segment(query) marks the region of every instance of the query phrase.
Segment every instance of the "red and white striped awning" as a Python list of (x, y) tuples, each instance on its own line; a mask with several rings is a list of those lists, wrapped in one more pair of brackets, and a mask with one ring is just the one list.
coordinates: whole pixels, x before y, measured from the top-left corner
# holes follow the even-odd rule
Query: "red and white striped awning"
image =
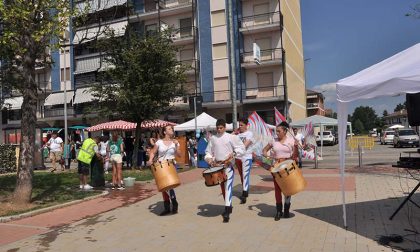
[[(135, 130), (138, 123), (134, 123), (121, 120), (117, 120), (119, 121), (115, 121), (103, 123), (87, 128), (86, 130), (90, 132), (104, 130)], [(178, 124), (175, 123), (166, 121), (157, 119), (158, 120), (151, 120), (142, 122), (141, 127), (144, 129), (155, 128), (159, 128), (164, 127), (168, 125), (174, 126)]]
[(86, 130), (90, 132), (94, 131), (107, 130), (134, 130), (136, 127), (136, 123), (129, 122), (121, 120), (119, 120), (117, 121), (107, 122), (92, 126), (86, 129)]
[(178, 125), (175, 123), (166, 121), (158, 119), (156, 120), (145, 121), (141, 123), (141, 127), (144, 128), (159, 128), (164, 127), (168, 125), (173, 126)]

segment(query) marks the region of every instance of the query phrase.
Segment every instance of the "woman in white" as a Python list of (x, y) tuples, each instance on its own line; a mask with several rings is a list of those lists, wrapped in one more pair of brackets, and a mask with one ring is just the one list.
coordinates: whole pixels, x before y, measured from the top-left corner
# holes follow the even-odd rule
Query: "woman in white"
[(107, 155), (108, 138), (110, 138), (107, 136), (102, 136), (101, 139), (101, 141), (99, 145), (100, 147), (100, 153), (104, 161), (104, 170), (106, 174), (108, 174), (109, 162), (109, 157), (108, 159)]
[[(164, 138), (157, 140), (155, 144), (150, 152), (149, 159), (147, 163), (149, 166), (153, 163), (156, 153), (158, 153), (158, 161), (162, 161), (166, 160), (175, 162), (175, 155), (180, 156), (180, 152), (179, 143), (174, 137), (174, 131), (173, 126), (165, 126), (163, 132)], [(169, 214), (171, 212), (170, 207), (171, 202), (172, 204), (172, 213), (175, 214), (178, 212), (178, 203), (176, 199), (175, 191), (172, 188), (171, 190), (162, 192), (164, 203), (164, 211), (160, 214), (161, 216)]]

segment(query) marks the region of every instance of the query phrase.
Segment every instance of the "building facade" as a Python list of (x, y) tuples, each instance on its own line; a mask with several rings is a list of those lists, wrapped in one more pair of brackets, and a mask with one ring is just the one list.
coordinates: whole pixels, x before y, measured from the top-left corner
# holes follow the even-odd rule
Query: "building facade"
[[(326, 110), (324, 107), (324, 97), (322, 93), (311, 90), (306, 90), (307, 108), (307, 117), (315, 115), (327, 116)], [(332, 110), (330, 114), (332, 115)]]
[[(195, 96), (202, 100), (202, 110), (218, 118), (225, 118), (229, 123), (232, 119), (232, 109), (229, 64), (229, 50), (233, 51), (235, 66), (238, 116), (246, 116), (255, 110), (269, 123), (274, 123), (274, 106), (283, 113), (284, 106), (288, 105), (290, 120), (302, 119), (307, 116), (304, 72), (300, 4), (298, 0), (285, 1), (273, 0), (248, 0), (234, 1), (233, 11), (234, 25), (229, 27), (227, 19), (227, 1), (220, 0), (73, 0), (73, 8), (88, 9), (88, 21), (82, 26), (69, 26), (68, 35), (68, 46), (59, 52), (53, 52), (52, 57), (55, 63), (51, 69), (40, 69), (39, 79), (42, 83), (42, 98), (40, 99), (38, 119), (52, 126), (64, 127), (64, 102), (67, 106), (68, 125), (92, 125), (104, 120), (87, 112), (93, 97), (86, 92), (92, 84), (101, 82), (101, 73), (108, 67), (101, 53), (95, 49), (95, 41), (105, 36), (104, 31), (111, 28), (117, 36), (124, 36), (127, 25), (140, 33), (147, 35), (171, 26), (174, 30), (172, 37), (174, 44), (180, 46), (177, 57), (180, 62), (192, 67), (187, 73), (188, 80), (185, 85), (188, 96), (177, 99), (173, 104), (179, 108), (179, 113), (164, 115), (165, 119), (177, 122), (182, 122), (193, 117), (188, 105), (189, 98)], [(258, 64), (254, 57), (254, 44), (261, 50)], [(229, 29), (234, 34), (232, 43), (233, 47), (229, 49)], [(287, 96), (289, 103), (284, 102)], [(12, 120), (15, 124), (20, 120)], [(11, 120), (6, 120), (9, 125)]]

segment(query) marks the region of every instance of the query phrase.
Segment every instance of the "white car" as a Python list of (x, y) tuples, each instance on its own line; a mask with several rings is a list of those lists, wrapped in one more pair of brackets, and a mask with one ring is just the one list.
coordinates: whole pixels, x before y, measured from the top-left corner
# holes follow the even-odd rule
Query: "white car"
[[(336, 140), (334, 134), (333, 135), (332, 131), (323, 131), (323, 134), (322, 139), (323, 145), (334, 145), (336, 144)], [(316, 139), (317, 145), (321, 145), (321, 139), (320, 132), (318, 132), (318, 136), (317, 134)]]
[(385, 143), (385, 145), (389, 143), (392, 144), (393, 144), (394, 134), (395, 136), (395, 131), (383, 131), (382, 135), (380, 139), (380, 142), (383, 146)]

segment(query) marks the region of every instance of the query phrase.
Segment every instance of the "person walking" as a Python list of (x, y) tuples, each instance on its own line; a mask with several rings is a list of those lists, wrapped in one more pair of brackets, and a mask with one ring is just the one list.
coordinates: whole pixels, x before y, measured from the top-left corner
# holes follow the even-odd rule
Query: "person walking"
[(95, 146), (97, 149), (97, 144), (100, 142), (99, 137), (92, 137), (94, 138), (89, 138), (84, 141), (80, 150), (79, 151), (77, 158), (78, 162), (78, 171), (80, 183), (79, 189), (89, 190), (94, 188), (87, 183), (87, 178), (89, 174), (91, 164), (93, 159), (95, 155), (99, 158), (100, 158), (100, 156), (99, 152), (95, 151)]
[[(289, 124), (283, 121), (278, 125), (276, 127), (276, 134), (278, 138), (267, 144), (263, 149), (263, 156), (273, 158), (273, 163), (279, 163), (284, 161), (290, 159), (294, 160), (297, 156), (297, 143), (291, 135), (287, 135), (289, 128)], [(278, 184), (277, 184), (273, 174), (272, 173), (275, 192), (276, 210), (277, 210), (274, 218), (276, 222), (282, 217), (289, 218), (289, 214), (291, 203), (291, 196), (286, 196), (284, 206), (284, 213), (283, 214), (282, 192)], [(267, 152), (271, 150), (272, 155), (268, 155)]]
[(53, 132), (51, 136), (51, 137), (47, 143), (50, 149), (50, 159), (52, 163), (52, 169), (49, 171), (53, 172), (56, 171), (57, 161), (60, 165), (62, 171), (64, 171), (64, 165), (62, 161), (61, 161), (63, 157), (63, 140), (59, 137), (58, 136), (56, 132)]
[[(180, 156), (181, 152), (180, 151), (180, 145), (178, 141), (174, 137), (174, 127), (169, 125), (164, 127), (163, 133), (164, 137), (156, 141), (154, 145), (149, 154), (149, 158), (147, 162), (148, 166), (152, 165), (155, 158), (156, 152), (158, 155), (158, 161), (161, 162), (165, 160), (169, 162), (175, 162), (175, 156)], [(178, 202), (175, 193), (175, 189), (169, 189), (171, 190), (162, 192), (164, 203), (164, 211), (160, 213), (160, 217), (171, 213), (170, 206), (172, 202), (172, 213), (174, 214), (178, 213)]]
[(222, 215), (223, 219), (225, 223), (229, 222), (230, 216), (229, 216), (232, 212), (232, 194), (234, 175), (234, 171), (233, 164), (235, 155), (242, 156), (245, 152), (245, 147), (241, 140), (240, 140), (238, 136), (226, 133), (226, 123), (224, 119), (218, 119), (216, 122), (216, 126), (217, 134), (211, 136), (207, 147), (205, 153), (205, 160), (211, 167), (223, 165), (225, 169), (224, 170), (227, 177), (227, 181), (220, 184), (222, 193), (225, 200), (225, 210)]
[(112, 189), (124, 190), (125, 189), (122, 184), (122, 156), (124, 152), (123, 139), (119, 136), (118, 132), (114, 131), (113, 133), (112, 131), (112, 136), (108, 143), (108, 147), (107, 152), (110, 159), (110, 161), (112, 165)]
[(248, 196), (249, 190), (249, 181), (252, 164), (252, 155), (253, 133), (248, 130), (248, 118), (243, 118), (239, 120), (239, 132), (238, 136), (244, 144), (245, 148), (245, 154), (242, 156), (235, 159), (235, 163), (238, 170), (240, 176), (243, 189), (242, 194), (240, 198), (240, 204), (245, 204)]

